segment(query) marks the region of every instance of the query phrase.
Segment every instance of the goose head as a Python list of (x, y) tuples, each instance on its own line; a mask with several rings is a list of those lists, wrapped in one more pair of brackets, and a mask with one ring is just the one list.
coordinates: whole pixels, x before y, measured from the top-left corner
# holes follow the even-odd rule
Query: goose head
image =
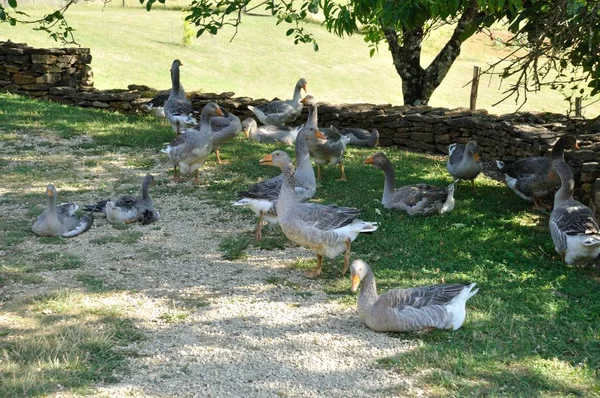
[(302, 79), (299, 79), (296, 85), (296, 87), (298, 87), (304, 90), (304, 92), (307, 92), (307, 82), (305, 78), (300, 78)]
[(317, 103), (315, 98), (311, 95), (306, 95), (300, 102), (305, 105), (309, 106), (310, 107), (316, 107)]
[(264, 165), (269, 165), (278, 167), (283, 168), (287, 166), (291, 166), (292, 164), (291, 158), (289, 156), (285, 151), (277, 150), (259, 160), (259, 164)]
[(210, 117), (217, 116), (224, 116), (224, 114), (221, 108), (214, 102), (208, 102), (210, 103), (206, 104), (202, 110), (202, 115), (205, 116), (205, 115)]
[(175, 59), (172, 64), (170, 71), (173, 72), (174, 69), (178, 69), (179, 67), (183, 65), (179, 59)]
[(374, 167), (380, 169), (382, 169), (385, 165), (389, 163), (389, 161), (385, 154), (382, 152), (377, 152), (364, 161), (363, 164), (370, 164)]
[(465, 147), (465, 151), (471, 154), (476, 162), (479, 162), (480, 158), (480, 152), (477, 144), (475, 141), (471, 141), (467, 143)]
[(371, 270), (369, 264), (362, 260), (358, 259), (352, 262), (350, 266), (351, 289), (352, 293), (356, 291), (361, 281)]
[(250, 117), (245, 119), (242, 123), (242, 127), (245, 138), (247, 138), (248, 139), (250, 134), (254, 133), (257, 129), (258, 128), (257, 123), (253, 118)]
[(54, 185), (52, 184), (48, 184), (46, 188), (46, 192), (49, 197), (56, 197), (57, 193), (57, 191)]
[(558, 139), (553, 148), (551, 154), (551, 158), (555, 159), (556, 158), (562, 158), (563, 153), (565, 149), (571, 149), (573, 148), (578, 149), (579, 147), (577, 141), (575, 137), (571, 135), (564, 135)]

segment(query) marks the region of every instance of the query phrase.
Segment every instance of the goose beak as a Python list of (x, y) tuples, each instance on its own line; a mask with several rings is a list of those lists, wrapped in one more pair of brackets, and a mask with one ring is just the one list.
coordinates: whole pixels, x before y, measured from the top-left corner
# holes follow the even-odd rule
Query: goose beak
[(222, 108), (217, 107), (216, 114), (220, 116), (224, 116), (224, 114), (222, 110), (220, 109)]
[(574, 149), (575, 148), (576, 149), (580, 149), (580, 147), (578, 143), (576, 141)]
[(245, 129), (244, 128), (243, 132), (246, 139), (250, 138), (249, 137), (249, 130)]
[(324, 139), (326, 139), (326, 137), (321, 131), (317, 130), (315, 133), (315, 138)]
[(373, 155), (371, 156), (362, 163), (365, 164), (373, 164), (374, 162), (373, 156), (375, 155)]
[(302, 89), (305, 91), (303, 92), (307, 92), (307, 86), (305, 83), (302, 87)]
[(351, 278), (351, 291), (354, 292), (356, 291), (360, 283), (360, 279), (358, 275), (352, 275)]
[(475, 161), (478, 162), (480, 158), (480, 157), (479, 153), (475, 153), (473, 156)]
[(49, 188), (48, 189), (47, 187), (46, 192), (48, 196), (53, 196), (53, 191)]
[(259, 160), (259, 164), (262, 165), (272, 165), (272, 155), (270, 154), (263, 157), (263, 158)]
[(306, 96), (300, 100), (301, 103), (305, 105), (307, 104), (307, 100), (308, 101)]

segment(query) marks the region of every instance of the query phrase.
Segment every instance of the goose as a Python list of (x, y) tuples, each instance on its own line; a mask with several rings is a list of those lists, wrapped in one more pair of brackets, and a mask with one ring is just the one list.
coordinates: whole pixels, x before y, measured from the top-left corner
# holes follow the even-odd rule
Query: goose
[(397, 290), (391, 290), (378, 296), (374, 275), (369, 264), (362, 260), (355, 260), (350, 267), (351, 291), (355, 292), (360, 285), (357, 308), (360, 319), (371, 329), (377, 332), (428, 332), (434, 329), (449, 329), (456, 330), (461, 327), (466, 317), (466, 301), (476, 294), (479, 289), (474, 289), (477, 283), (459, 284), (445, 284), (426, 286)]
[(390, 161), (383, 152), (377, 152), (363, 162), (383, 171), (385, 175), (383, 196), (381, 202), (386, 209), (395, 209), (404, 211), (409, 215), (421, 214), (426, 216), (437, 213), (442, 214), (452, 211), (455, 205), (454, 194), (454, 182), (447, 187), (441, 188), (433, 185), (425, 184), (408, 185), (395, 189), (395, 171)]
[(374, 129), (370, 132), (364, 129), (360, 128), (339, 128), (339, 133), (345, 136), (348, 136), (349, 140), (348, 144), (356, 146), (374, 147), (379, 145), (379, 133), (377, 129)]
[(274, 143), (279, 142), (288, 145), (293, 145), (299, 132), (303, 126), (303, 125), (296, 127), (281, 125), (266, 125), (258, 126), (256, 122), (253, 118), (249, 117), (242, 122), (242, 126), (245, 137), (248, 139), (264, 143)]
[(374, 232), (378, 227), (376, 222), (368, 222), (358, 219), (360, 211), (358, 209), (313, 203), (303, 203), (299, 202), (295, 189), (294, 169), (291, 160), (285, 151), (277, 150), (262, 158), (259, 163), (263, 165), (273, 165), (281, 168), (283, 172), (283, 181), (276, 207), (277, 216), (280, 227), (288, 239), (316, 253), (317, 257), (317, 264), (314, 270), (304, 275), (310, 278), (317, 278), (322, 273), (322, 255), (332, 259), (344, 252), (344, 267), (342, 271), (342, 276), (347, 272), (349, 264), (351, 244), (361, 232)]
[[(348, 136), (342, 136), (335, 129), (321, 129), (321, 131), (327, 136), (327, 139), (312, 138), (308, 140), (309, 153), (314, 157), (317, 167), (317, 179), (321, 180), (321, 165), (329, 164), (333, 165), (337, 164), (341, 171), (341, 177), (337, 180), (342, 181), (346, 181), (345, 170), (343, 164), (343, 157), (347, 144), (350, 139)], [(308, 109), (308, 117), (306, 126), (311, 127), (318, 128), (318, 104), (313, 96), (307, 95), (302, 99), (301, 103), (307, 105)]]
[(222, 165), (229, 163), (221, 160), (219, 150), (223, 144), (232, 140), (242, 131), (242, 126), (239, 118), (221, 107), (224, 116), (215, 116), (210, 119), (213, 135), (213, 149), (216, 155), (218, 164)]
[(147, 174), (142, 180), (140, 196), (124, 195), (114, 201), (110, 199), (100, 201), (93, 205), (84, 205), (85, 211), (105, 213), (107, 221), (112, 224), (128, 224), (138, 222), (145, 224), (149, 224), (154, 222), (160, 218), (160, 213), (154, 209), (153, 202), (149, 192), (149, 187), (154, 184), (155, 180), (151, 174)]
[(47, 200), (47, 207), (36, 220), (31, 229), (33, 233), (39, 236), (50, 236), (73, 237), (78, 235), (90, 229), (93, 223), (93, 217), (87, 215), (80, 218), (74, 215), (79, 206), (73, 202), (57, 204), (57, 190), (53, 184), (48, 184), (46, 188)]
[(563, 261), (570, 265), (584, 265), (598, 259), (600, 255), (600, 229), (593, 212), (590, 208), (573, 199), (574, 181), (572, 171), (562, 158), (557, 158), (552, 161), (552, 166), (561, 179), (561, 186), (555, 194), (554, 201), (554, 207), (550, 215), (549, 226), (555, 249), (561, 256)]
[(195, 173), (194, 184), (200, 184), (198, 169), (202, 166), (212, 149), (213, 145), (213, 134), (210, 121), (213, 116), (222, 116), (224, 115), (219, 106), (213, 102), (209, 102), (202, 110), (200, 123), (191, 128), (185, 129), (182, 134), (178, 135), (162, 152), (167, 154), (168, 158), (174, 166), (173, 181), (180, 181), (180, 177), (178, 173), (177, 167), (179, 167), (181, 173), (187, 174)]
[(447, 170), (454, 179), (465, 180), (471, 180), (473, 193), (475, 189), (474, 179), (482, 172), (482, 165), (480, 159), (480, 154), (478, 146), (475, 141), (469, 141), (466, 145), (454, 143), (449, 146), (448, 149), (449, 155), (447, 163)]
[(171, 73), (172, 87), (169, 96), (164, 105), (164, 113), (176, 133), (179, 134), (182, 126), (185, 127), (196, 125), (196, 121), (192, 116), (193, 109), (192, 104), (186, 97), (184, 90), (180, 82), (180, 68), (183, 64), (177, 59), (172, 62)]
[(510, 164), (506, 164), (500, 161), (495, 161), (500, 172), (504, 174), (507, 184), (517, 195), (523, 199), (533, 203), (536, 209), (541, 208), (540, 199), (554, 190), (560, 183), (560, 178), (552, 169), (552, 161), (555, 159), (563, 159), (565, 149), (577, 147), (576, 139), (570, 135), (564, 135), (555, 144), (551, 152), (550, 157), (531, 157), (520, 159)]
[(293, 97), (291, 100), (283, 101), (272, 101), (260, 106), (248, 106), (248, 109), (253, 112), (260, 122), (265, 125), (283, 125), (295, 121), (300, 114), (303, 107), (300, 101), (302, 88), (306, 93), (307, 85), (307, 80), (301, 77), (296, 84), (294, 91)]
[[(255, 237), (258, 242), (262, 239), (262, 233), (263, 221), (267, 221), (270, 224), (278, 224), (276, 206), (283, 181), (283, 173), (273, 178), (259, 182), (246, 191), (238, 192), (238, 200), (232, 204), (238, 206), (248, 207), (259, 217), (255, 231)], [(322, 136), (321, 132), (313, 128), (304, 128), (299, 132), (295, 147), (295, 153), (297, 168), (294, 175), (295, 191), (298, 201), (303, 202), (313, 197), (316, 191), (317, 186), (314, 171), (311, 164), (306, 139), (308, 135)]]

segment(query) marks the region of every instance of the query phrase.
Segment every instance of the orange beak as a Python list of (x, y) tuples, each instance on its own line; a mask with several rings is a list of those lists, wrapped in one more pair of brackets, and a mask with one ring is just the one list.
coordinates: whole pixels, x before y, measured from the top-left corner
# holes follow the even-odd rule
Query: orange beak
[(51, 189), (47, 188), (46, 191), (47, 195), (52, 196), (53, 196), (53, 191)]
[(317, 130), (315, 133), (315, 138), (323, 139), (327, 139), (327, 138), (321, 131)]
[(249, 130), (244, 129), (243, 132), (246, 139), (250, 138), (249, 137)]
[(224, 114), (222, 110), (218, 107), (216, 111), (216, 114), (220, 116), (224, 116)]
[(307, 104), (307, 98), (306, 96), (300, 100), (301, 103), (305, 105)]
[(302, 87), (305, 92), (307, 92), (307, 86), (305, 83)]
[(579, 149), (580, 147), (578, 143), (576, 141), (575, 148), (575, 149)]
[(358, 275), (352, 275), (351, 278), (351, 291), (354, 292), (356, 291), (360, 283), (360, 279)]
[(478, 162), (480, 157), (479, 153), (475, 153), (473, 156), (475, 161)]
[(374, 155), (371, 156), (362, 163), (365, 164), (373, 164), (374, 162), (374, 158), (373, 160)]
[(272, 165), (272, 156), (273, 155), (269, 154), (260, 159), (259, 162), (260, 165)]

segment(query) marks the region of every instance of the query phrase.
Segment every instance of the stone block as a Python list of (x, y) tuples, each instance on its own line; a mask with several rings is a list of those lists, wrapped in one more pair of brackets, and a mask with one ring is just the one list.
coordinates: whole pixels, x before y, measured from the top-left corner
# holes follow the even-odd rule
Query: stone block
[(586, 162), (582, 164), (582, 171), (584, 172), (591, 173), (600, 172), (600, 163), (596, 161), (597, 162)]
[(37, 64), (45, 64), (49, 65), (54, 64), (56, 63), (58, 58), (56, 55), (46, 54), (33, 54), (31, 55), (32, 63)]
[(52, 84), (56, 83), (60, 81), (60, 74), (56, 73), (47, 73), (43, 75), (36, 78), (35, 81), (37, 83), (48, 83)]
[(14, 75), (13, 73), (13, 80), (16, 84), (23, 85), (32, 84), (36, 83), (36, 77), (28, 74), (19, 73), (15, 73)]

